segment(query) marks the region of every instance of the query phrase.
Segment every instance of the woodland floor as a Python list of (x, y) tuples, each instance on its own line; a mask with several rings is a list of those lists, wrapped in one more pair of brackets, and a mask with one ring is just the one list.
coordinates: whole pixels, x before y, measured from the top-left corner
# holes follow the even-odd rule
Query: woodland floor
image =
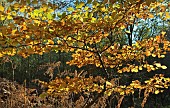
[[(0, 108), (58, 108), (56, 104), (56, 98), (48, 97), (43, 98), (43, 97), (38, 94), (41, 94), (37, 92), (40, 91), (34, 88), (28, 88), (23, 85), (20, 84), (14, 81), (10, 81), (4, 78), (1, 78), (0, 76)], [(165, 91), (166, 94), (160, 94), (157, 98), (153, 96), (150, 96), (147, 102), (146, 108), (170, 108), (170, 104), (169, 106), (170, 100), (170, 90)], [(155, 98), (157, 100), (156, 104), (155, 102)], [(140, 108), (140, 103), (138, 107), (136, 108)], [(151, 107), (153, 106), (158, 106), (160, 107)], [(160, 105), (160, 103), (161, 101), (162, 105)], [(156, 105), (157, 102), (159, 105)], [(155, 105), (153, 104), (154, 101)], [(126, 105), (128, 104), (126, 103), (125, 103)], [(126, 107), (121, 107), (124, 108)], [(41, 92), (42, 94), (42, 91)], [(161, 97), (163, 98), (160, 98)], [(163, 104), (164, 103), (164, 106)]]
[(0, 108), (54, 108), (55, 106), (53, 104), (51, 98), (50, 101), (47, 99), (40, 98), (38, 95), (38, 93), (36, 89), (29, 88), (23, 87), (25, 86), (17, 83), (18, 82), (13, 82), (8, 80), (4, 78), (0, 78)]

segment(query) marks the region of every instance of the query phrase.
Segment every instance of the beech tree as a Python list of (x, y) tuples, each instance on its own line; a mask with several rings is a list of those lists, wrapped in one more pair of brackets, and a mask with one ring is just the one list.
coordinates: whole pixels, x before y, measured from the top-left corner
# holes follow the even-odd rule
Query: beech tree
[[(74, 5), (67, 8), (67, 10), (62, 12), (58, 11), (60, 6), (52, 2), (47, 2), (43, 0), (14, 0), (7, 0), (6, 4), (1, 3), (0, 8), (0, 19), (1, 23), (0, 32), (0, 57), (19, 55), (25, 58), (33, 54), (37, 54), (42, 55), (51, 51), (58, 53), (58, 51), (64, 52), (72, 54), (72, 59), (66, 63), (69, 65), (74, 65), (79, 68), (90, 65), (100, 69), (99, 76), (88, 75), (86, 78), (83, 74), (84, 71), (79, 72), (75, 71), (74, 77), (66, 76), (65, 78), (57, 77), (53, 80), (49, 82), (39, 81), (40, 83), (48, 88), (47, 93), (51, 95), (66, 99), (65, 95), (69, 96), (73, 94), (82, 94), (72, 107), (97, 107), (101, 104), (104, 108), (108, 105), (105, 101), (110, 99), (110, 108), (112, 103), (111, 97), (117, 99), (119, 108), (124, 97), (139, 91), (144, 91), (144, 98), (141, 104), (143, 108), (150, 93), (157, 94), (164, 91), (164, 88), (168, 88), (170, 84), (170, 78), (166, 78), (163, 74), (156, 74), (151, 78), (143, 82), (137, 80), (133, 80), (127, 84), (120, 84), (119, 81), (123, 79), (126, 73), (130, 73), (151, 72), (160, 69), (167, 69), (167, 66), (163, 65), (158, 61), (156, 61), (151, 64), (148, 62), (150, 57), (164, 58), (169, 50), (170, 42), (166, 38), (166, 32), (162, 31), (156, 36), (153, 36), (139, 39), (134, 41), (133, 39), (135, 35), (134, 27), (138, 26), (139, 21), (144, 21), (148, 20), (148, 24), (153, 19), (157, 17), (163, 21), (168, 21), (170, 18), (169, 11), (170, 1), (140, 0), (135, 1), (131, 0), (122, 1), (124, 0), (117, 1), (105, 0), (101, 2), (96, 0), (87, 0), (86, 2), (76, 1)], [(144, 31), (145, 28), (141, 28), (142, 30), (136, 34), (140, 37)], [(117, 79), (114, 75), (118, 75)]]

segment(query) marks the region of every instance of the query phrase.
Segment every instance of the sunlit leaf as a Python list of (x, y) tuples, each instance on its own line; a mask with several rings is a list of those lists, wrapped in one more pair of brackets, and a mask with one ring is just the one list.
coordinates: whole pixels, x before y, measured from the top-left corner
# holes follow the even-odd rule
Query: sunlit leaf
[(120, 28), (122, 29), (122, 30), (126, 28), (123, 24)]
[(155, 94), (158, 94), (159, 92), (159, 90), (155, 90)]
[(152, 54), (152, 57), (156, 57), (156, 54)]
[(120, 95), (124, 95), (125, 93), (126, 92), (122, 91), (121, 90)]
[(160, 67), (163, 69), (167, 69), (167, 66), (163, 65)]
[(53, 15), (50, 13), (48, 13), (47, 16), (48, 19), (53, 19)]
[(154, 49), (154, 47), (152, 47), (148, 49), (150, 50), (148, 51), (152, 52)]
[(148, 18), (154, 18), (154, 15), (153, 14), (149, 14)]
[(109, 86), (113, 86), (112, 83), (111, 83), (107, 81), (106, 80), (106, 85)]
[(170, 19), (170, 13), (168, 12), (165, 13), (165, 18), (168, 19)]
[(147, 51), (145, 52), (146, 56), (150, 56), (151, 54), (151, 52), (149, 51)]
[(68, 11), (73, 11), (75, 9), (72, 7), (67, 8)]
[(6, 19), (6, 16), (2, 15), (1, 14), (0, 18), (2, 21)]
[(48, 40), (47, 44), (52, 45), (54, 45), (54, 41), (52, 40)]
[(25, 7), (21, 7), (23, 8), (20, 8), (20, 12), (24, 13), (25, 11)]
[(8, 21), (9, 20), (13, 19), (13, 17), (9, 15), (7, 17)]
[(1, 4), (0, 6), (0, 11), (3, 12), (4, 10), (4, 8)]
[(130, 70), (133, 72), (138, 72), (138, 68), (134, 68)]
[(102, 12), (105, 12), (106, 10), (107, 9), (103, 6), (101, 9)]
[(139, 70), (142, 70), (143, 69), (142, 66), (139, 66)]
[(158, 67), (161, 67), (161, 64), (160, 63), (156, 63), (154, 64)]
[(165, 55), (161, 55), (159, 56), (157, 57), (159, 58), (165, 58)]
[(132, 33), (129, 31), (128, 31), (124, 31), (128, 34)]
[(11, 15), (16, 16), (16, 12), (14, 10), (13, 12), (12, 10)]
[(122, 70), (118, 70), (118, 73), (122, 73)]
[(1, 52), (0, 54), (0, 58), (4, 56)]
[(77, 7), (75, 8), (80, 9), (85, 5), (84, 2), (81, 2), (75, 6)]

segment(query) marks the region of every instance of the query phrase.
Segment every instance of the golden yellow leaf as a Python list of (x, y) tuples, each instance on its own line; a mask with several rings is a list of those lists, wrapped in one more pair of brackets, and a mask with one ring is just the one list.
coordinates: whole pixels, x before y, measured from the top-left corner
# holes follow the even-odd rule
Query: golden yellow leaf
[(150, 56), (151, 54), (151, 52), (147, 50), (145, 53), (146, 56)]
[(138, 68), (132, 68), (131, 71), (134, 72), (138, 72)]
[(80, 3), (76, 5), (77, 10), (78, 9), (82, 8), (85, 4), (84, 2), (80, 2)]
[(114, 68), (116, 66), (114, 65), (110, 65), (110, 68)]
[(151, 67), (151, 70), (154, 70), (152, 71), (157, 70), (153, 67)]
[(100, 65), (100, 63), (96, 63), (96, 67), (99, 67)]
[(27, 39), (31, 37), (29, 35), (25, 35), (25, 36)]
[(112, 83), (111, 83), (107, 81), (106, 82), (107, 87), (108, 86), (112, 86)]
[(153, 85), (157, 88), (163, 87), (162, 86), (155, 84), (157, 85)]
[(152, 71), (151, 67), (148, 66), (147, 68), (147, 72), (151, 72)]
[(167, 66), (163, 65), (160, 67), (163, 69), (167, 69)]
[(166, 17), (165, 15), (166, 19), (170, 19), (170, 13), (168, 12), (165, 13)]
[(125, 93), (126, 92), (122, 91), (121, 90), (120, 95), (124, 95)]
[(139, 66), (139, 70), (142, 70), (143, 69), (142, 66)]
[(9, 20), (13, 19), (13, 17), (9, 15), (7, 17), (8, 21)]
[(135, 45), (137, 48), (141, 48), (141, 46), (139, 42), (136, 42)]
[(132, 33), (131, 32), (127, 30), (128, 31), (124, 31), (128, 34)]
[(4, 10), (4, 8), (1, 4), (0, 6), (0, 11), (3, 12)]
[(104, 36), (105, 37), (109, 36), (109, 33), (105, 33)]
[(69, 40), (69, 41), (73, 39), (70, 37), (69, 36), (67, 40)]
[(0, 18), (2, 21), (6, 19), (6, 16), (2, 15), (1, 14)]
[(122, 29), (122, 30), (126, 28), (123, 24), (120, 28)]
[(153, 65), (149, 65), (150, 69), (151, 68), (155, 67)]
[(156, 57), (156, 54), (152, 54), (152, 57)]
[(122, 70), (118, 70), (118, 73), (122, 73)]
[(20, 8), (20, 12), (24, 13), (26, 8), (25, 7), (21, 7), (23, 8)]
[(49, 29), (50, 33), (51, 32), (55, 31), (53, 29)]
[(159, 92), (159, 90), (155, 90), (155, 94), (158, 94)]
[(105, 12), (106, 10), (105, 6), (104, 5), (101, 9), (102, 12)]
[(48, 8), (47, 12), (50, 13), (54, 12), (54, 10), (49, 8)]
[(14, 35), (17, 30), (18, 29), (14, 29), (14, 31), (13, 29), (11, 34)]
[(2, 55), (4, 54), (0, 53), (0, 58), (4, 56)]
[(160, 33), (162, 34), (163, 36), (167, 33), (163, 31), (163, 32)]
[(74, 8), (72, 7), (68, 7), (67, 9), (69, 12), (74, 10)]
[(16, 12), (14, 10), (13, 12), (12, 10), (11, 15), (16, 16)]
[(154, 49), (154, 47), (152, 47), (148, 49), (150, 50), (148, 51), (152, 52)]
[(161, 67), (161, 65), (162, 64), (158, 63), (153, 64), (157, 66), (157, 67)]
[(112, 46), (109, 48), (113, 49), (116, 47)]
[(164, 55), (160, 55), (159, 59), (160, 58), (164, 58), (166, 56)]
[(150, 13), (148, 16), (148, 18), (154, 18), (154, 15)]
[(156, 40), (159, 44), (161, 41), (161, 36), (156, 36)]
[(75, 49), (74, 48), (70, 48), (70, 50), (72, 53)]
[(110, 92), (105, 92), (109, 97), (112, 93), (112, 91), (108, 91)]
[(38, 20), (37, 20), (33, 20), (35, 24), (36, 22), (38, 25), (42, 22)]
[(48, 40), (48, 44), (53, 45), (54, 45), (54, 41), (52, 40)]

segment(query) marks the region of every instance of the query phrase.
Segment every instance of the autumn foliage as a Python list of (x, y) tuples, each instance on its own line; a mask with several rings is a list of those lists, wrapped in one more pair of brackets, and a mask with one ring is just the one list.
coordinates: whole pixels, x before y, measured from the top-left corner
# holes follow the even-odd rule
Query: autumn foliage
[[(65, 52), (71, 54), (72, 59), (66, 62), (70, 66), (76, 66), (80, 69), (84, 67), (91, 66), (99, 70), (96, 75), (83, 71), (79, 72), (75, 71), (73, 76), (69, 76), (69, 75), (57, 77), (48, 82), (38, 81), (42, 86), (48, 89), (46, 93), (41, 95), (48, 95), (56, 97), (59, 99), (65, 99), (65, 96), (78, 95), (78, 99), (72, 103), (71, 107), (87, 107), (85, 108), (94, 107), (99, 107), (100, 104), (103, 107), (109, 107), (108, 103), (105, 102), (116, 95), (117, 105), (119, 108), (125, 96), (133, 95), (136, 92), (143, 93), (143, 99), (140, 106), (143, 108), (150, 94), (157, 94), (162, 92), (170, 86), (170, 78), (164, 76), (164, 74), (156, 74), (147, 80), (143, 81), (138, 79), (132, 80), (126, 84), (120, 82), (126, 75), (147, 72), (149, 73), (161, 69), (164, 71), (168, 67), (157, 61), (150, 63), (150, 58), (157, 58), (157, 60), (165, 57), (170, 50), (170, 43), (166, 38), (166, 32), (164, 31), (160, 32), (157, 36), (152, 36), (138, 40), (133, 40), (134, 36), (134, 28), (141, 25), (137, 23), (141, 20), (150, 20), (158, 16), (160, 21), (168, 21), (170, 18), (169, 10), (170, 4), (168, 1), (158, 0), (159, 1), (151, 0), (127, 0), (123, 2), (112, 0), (104, 0), (100, 2), (96, 0), (87, 0), (87, 2), (76, 1), (73, 6), (69, 6), (63, 11), (59, 10), (61, 6), (51, 2), (47, 2), (43, 0), (38, 1), (36, 0), (6, 0), (9, 2), (1, 3), (0, 6), (0, 20), (1, 24), (0, 31), (0, 57), (12, 56), (19, 55), (25, 58), (31, 55), (38, 54), (39, 56), (52, 51), (59, 52)], [(57, 65), (54, 64), (52, 70), (47, 73), (50, 73)]]

